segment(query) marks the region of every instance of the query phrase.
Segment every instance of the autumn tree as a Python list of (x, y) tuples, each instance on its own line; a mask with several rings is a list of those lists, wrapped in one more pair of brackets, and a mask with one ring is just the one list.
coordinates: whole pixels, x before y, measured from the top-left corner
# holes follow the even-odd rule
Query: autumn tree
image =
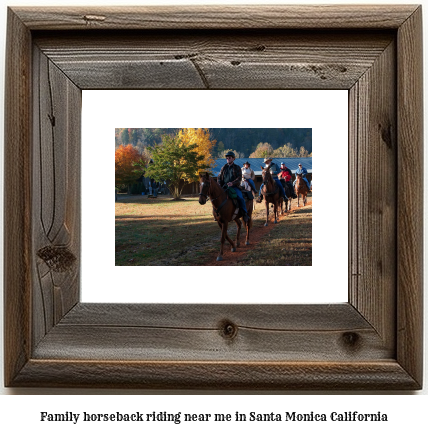
[(127, 185), (128, 187), (136, 182), (139, 177), (143, 174), (147, 160), (136, 148), (130, 144), (126, 146), (120, 145), (115, 152), (115, 185), (120, 186)]
[(269, 143), (265, 142), (260, 142), (257, 146), (255, 150), (252, 154), (250, 154), (249, 158), (263, 158), (272, 157), (272, 155), (274, 151), (272, 147)]
[(169, 188), (174, 199), (179, 199), (181, 195), (184, 185), (198, 180), (198, 171), (210, 168), (204, 161), (205, 157), (199, 154), (197, 145), (193, 143), (189, 144), (184, 143), (179, 137), (179, 135), (175, 136), (164, 135), (162, 138), (162, 143), (149, 148), (152, 156), (153, 164), (149, 164), (144, 175), (158, 182), (165, 180), (169, 182)]
[(202, 170), (208, 167), (212, 167), (215, 163), (214, 159), (212, 155), (212, 151), (216, 143), (216, 140), (211, 140), (210, 135), (210, 130), (207, 128), (183, 128), (178, 132), (177, 136), (181, 143), (185, 146), (196, 145), (194, 150), (199, 156), (203, 157), (200, 161), (195, 174), (196, 175), (198, 174), (198, 170)]
[(310, 155), (309, 152), (302, 146), (301, 145), (299, 152), (299, 157), (302, 158), (312, 157), (312, 152)]
[(245, 158), (244, 154), (243, 152), (239, 152), (233, 149), (225, 149), (223, 152), (218, 154), (217, 158), (222, 159), (224, 159), (226, 154), (230, 151), (234, 153), (235, 154), (235, 158)]
[(273, 151), (272, 156), (274, 158), (296, 158), (299, 156), (296, 150), (297, 149), (294, 149), (290, 143), (287, 143)]

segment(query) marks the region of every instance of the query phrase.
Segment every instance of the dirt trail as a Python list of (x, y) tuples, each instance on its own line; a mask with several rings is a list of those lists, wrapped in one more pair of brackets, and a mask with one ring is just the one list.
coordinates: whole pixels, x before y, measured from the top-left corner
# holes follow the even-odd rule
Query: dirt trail
[[(245, 245), (245, 228), (242, 227), (240, 239), (241, 243), (236, 252), (231, 252), (230, 245), (226, 240), (224, 246), (223, 261), (218, 261), (214, 258), (203, 265), (205, 266), (233, 266), (245, 261), (245, 258), (249, 251), (255, 248), (261, 239), (264, 237), (276, 226), (273, 222), (273, 210), (269, 214), (269, 223), (267, 227), (264, 226), (265, 218), (262, 222), (258, 221), (254, 224), (250, 232), (250, 245)], [(305, 209), (301, 206), (297, 208), (297, 200), (293, 200), (292, 209), (288, 212), (278, 217), (278, 224), (284, 224), (285, 219), (299, 209)], [(312, 197), (308, 195), (308, 205), (312, 205)], [(257, 204), (256, 207), (266, 206), (263, 204)], [(218, 244), (218, 252), (220, 249), (220, 241)]]

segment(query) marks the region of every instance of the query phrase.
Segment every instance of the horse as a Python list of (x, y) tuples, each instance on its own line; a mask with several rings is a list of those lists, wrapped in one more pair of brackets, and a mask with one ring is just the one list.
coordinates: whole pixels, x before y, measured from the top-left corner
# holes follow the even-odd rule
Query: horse
[[(242, 211), (238, 208), (237, 213), (233, 201), (228, 195), (226, 191), (211, 177), (207, 174), (200, 175), (200, 184), (199, 203), (202, 205), (206, 204), (208, 197), (213, 205), (213, 215), (217, 223), (221, 230), (221, 241), (220, 251), (216, 261), (221, 261), (223, 258), (224, 241), (227, 240), (231, 246), (231, 251), (235, 252), (240, 243), (239, 239), (242, 224), (240, 219), (242, 216)], [(253, 200), (249, 200), (246, 204), (247, 212), (249, 218), (248, 222), (243, 222), (246, 229), (246, 240), (244, 244), (249, 245), (249, 235), (252, 224)], [(233, 220), (237, 224), (237, 231), (235, 244), (227, 234), (228, 223)]]
[(307, 195), (309, 192), (308, 186), (302, 176), (302, 174), (297, 174), (296, 172), (296, 178), (295, 189), (297, 197), (298, 202), (298, 206), (300, 206), (299, 202), (301, 193), (303, 201), (303, 206), (306, 206), (307, 199)]
[[(282, 184), (286, 195), (288, 199), (286, 200), (285, 201), (285, 210), (286, 212), (291, 210), (292, 199), (293, 197), (294, 189), (291, 183), (289, 182), (285, 182), (285, 180), (281, 179), (279, 180)], [(282, 204), (281, 207), (281, 213), (283, 213), (282, 210)]]
[(261, 192), (265, 198), (266, 214), (266, 221), (264, 226), (268, 226), (269, 206), (271, 202), (274, 206), (274, 223), (277, 224), (278, 206), (280, 207), (282, 215), (283, 210), (282, 208), (283, 204), (283, 200), (280, 189), (276, 184), (268, 168), (261, 166), (262, 172), (262, 178), (264, 186)]

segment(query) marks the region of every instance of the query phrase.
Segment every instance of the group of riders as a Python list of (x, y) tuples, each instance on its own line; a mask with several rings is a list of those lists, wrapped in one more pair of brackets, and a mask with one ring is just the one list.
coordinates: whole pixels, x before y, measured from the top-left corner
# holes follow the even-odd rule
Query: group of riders
[[(218, 178), (218, 183), (224, 188), (227, 186), (233, 188), (236, 193), (239, 207), (242, 212), (245, 223), (249, 220), (244, 199), (240, 187), (249, 188), (256, 194), (256, 187), (254, 182), (255, 178), (255, 174), (249, 162), (245, 162), (242, 168), (234, 163), (235, 157), (234, 152), (230, 151), (225, 154), (227, 162), (221, 169)], [(277, 164), (273, 162), (271, 157), (264, 158), (265, 169), (269, 169), (273, 179), (279, 189), (284, 200), (288, 200), (281, 179), (285, 184), (289, 184), (292, 194), (292, 198), (296, 198), (294, 187), (296, 180), (292, 183), (292, 177), (291, 170), (282, 162), (279, 169)], [(306, 177), (308, 171), (299, 163), (296, 174), (301, 174), (310, 191), (310, 184)], [(259, 196), (255, 202), (260, 203), (263, 198), (262, 189), (265, 184), (261, 184), (259, 191)]]

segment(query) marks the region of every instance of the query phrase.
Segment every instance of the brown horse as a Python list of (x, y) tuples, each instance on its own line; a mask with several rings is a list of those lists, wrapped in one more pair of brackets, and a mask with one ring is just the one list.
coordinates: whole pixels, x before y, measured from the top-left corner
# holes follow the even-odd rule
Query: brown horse
[(264, 186), (261, 192), (265, 198), (266, 214), (266, 221), (264, 226), (268, 226), (269, 204), (272, 203), (274, 207), (274, 223), (277, 224), (278, 207), (283, 212), (282, 208), (283, 206), (283, 200), (280, 189), (276, 184), (268, 168), (263, 168), (261, 165), (262, 171), (262, 178)]
[(297, 207), (298, 206), (300, 206), (299, 202), (300, 198), (300, 195), (302, 195), (303, 202), (303, 206), (306, 206), (307, 199), (307, 195), (309, 192), (309, 190), (305, 181), (302, 176), (302, 174), (297, 174), (296, 172), (296, 178), (295, 189), (297, 197), (298, 203)]
[[(222, 261), (224, 243), (226, 239), (231, 246), (231, 251), (235, 252), (237, 247), (240, 245), (239, 239), (242, 224), (240, 219), (242, 216), (242, 212), (238, 207), (238, 213), (233, 202), (229, 197), (226, 191), (212, 178), (207, 173), (200, 177), (200, 183), (199, 204), (204, 205), (207, 201), (208, 197), (213, 205), (213, 215), (221, 230), (221, 246), (217, 261)], [(249, 245), (249, 234), (252, 224), (253, 199), (246, 203), (247, 211), (249, 218), (248, 222), (243, 221), (246, 229), (246, 239), (245, 244)], [(230, 238), (227, 233), (228, 223), (234, 220), (237, 226), (236, 245)]]

